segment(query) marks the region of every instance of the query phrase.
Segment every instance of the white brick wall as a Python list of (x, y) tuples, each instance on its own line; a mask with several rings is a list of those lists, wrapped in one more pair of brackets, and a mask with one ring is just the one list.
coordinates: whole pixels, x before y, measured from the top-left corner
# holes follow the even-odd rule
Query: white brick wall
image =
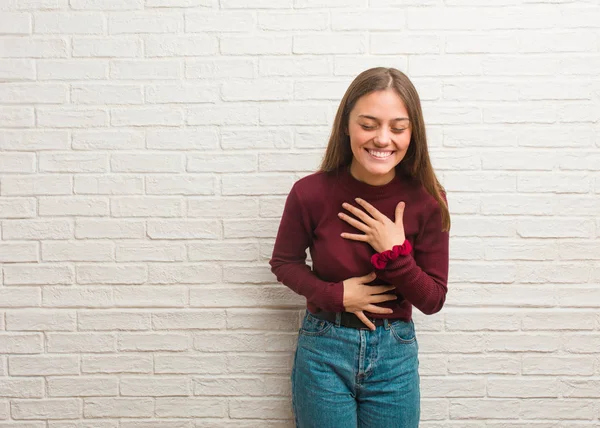
[(285, 198), (293, 182), (318, 167), (339, 98), (356, 73), (379, 64), (400, 68), (413, 79), (422, 97), (434, 167), (448, 190), (452, 219), (450, 294), (443, 312), (429, 317), (415, 314), (420, 344), (424, 428), (564, 428), (600, 426), (600, 2), (590, 0), (406, 0), (2, 0), (0, 12), (0, 428), (291, 428), (289, 372), (304, 300), (276, 282), (267, 267)]

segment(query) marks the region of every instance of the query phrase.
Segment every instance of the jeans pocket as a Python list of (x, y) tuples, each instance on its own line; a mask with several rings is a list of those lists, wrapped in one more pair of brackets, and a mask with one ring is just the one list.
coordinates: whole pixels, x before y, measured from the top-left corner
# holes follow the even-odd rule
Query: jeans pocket
[(305, 316), (301, 327), (299, 331), (300, 334), (308, 336), (321, 336), (327, 333), (333, 325), (331, 322), (317, 318), (307, 312)]
[(408, 322), (398, 320), (390, 324), (390, 329), (394, 337), (399, 343), (406, 344), (411, 344), (416, 342), (416, 335), (414, 327), (414, 324), (412, 320)]

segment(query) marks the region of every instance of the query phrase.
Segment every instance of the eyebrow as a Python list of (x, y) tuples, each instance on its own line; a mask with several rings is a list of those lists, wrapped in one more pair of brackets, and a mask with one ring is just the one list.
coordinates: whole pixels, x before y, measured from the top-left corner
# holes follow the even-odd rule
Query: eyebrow
[[(380, 120), (372, 116), (366, 115), (360, 115), (357, 117), (361, 117), (377, 121), (379, 121)], [(404, 117), (401, 117), (397, 118), (391, 120), (393, 121), (409, 121), (409, 118)]]

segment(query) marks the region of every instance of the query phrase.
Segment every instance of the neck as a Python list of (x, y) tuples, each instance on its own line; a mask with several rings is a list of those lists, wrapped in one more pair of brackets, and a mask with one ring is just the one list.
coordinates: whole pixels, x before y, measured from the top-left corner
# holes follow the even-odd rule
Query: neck
[(394, 167), (387, 173), (383, 175), (374, 175), (370, 174), (362, 169), (358, 163), (354, 159), (350, 166), (349, 170), (351, 175), (357, 180), (370, 185), (375, 186), (382, 186), (387, 184), (391, 182), (394, 178), (396, 173)]

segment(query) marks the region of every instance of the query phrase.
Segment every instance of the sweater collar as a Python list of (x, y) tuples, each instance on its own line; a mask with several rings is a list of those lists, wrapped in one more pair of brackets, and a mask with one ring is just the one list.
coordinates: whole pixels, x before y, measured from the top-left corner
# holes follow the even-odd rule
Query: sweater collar
[(388, 183), (384, 185), (376, 186), (368, 184), (357, 179), (350, 173), (350, 167), (342, 167), (336, 172), (341, 185), (345, 188), (358, 196), (362, 197), (366, 200), (373, 199), (380, 199), (392, 196), (398, 196), (398, 186), (403, 182), (401, 172), (397, 170), (393, 179)]

